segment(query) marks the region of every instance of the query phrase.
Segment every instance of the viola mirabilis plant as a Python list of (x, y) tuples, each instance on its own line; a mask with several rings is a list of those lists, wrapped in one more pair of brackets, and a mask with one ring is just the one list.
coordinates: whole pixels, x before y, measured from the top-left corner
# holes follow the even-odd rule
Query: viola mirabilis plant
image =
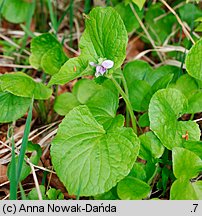
[[(188, 73), (180, 76), (178, 68), (171, 66), (163, 66), (154, 70), (147, 62), (139, 61), (127, 62), (122, 72), (121, 68), (126, 56), (126, 49), (128, 38), (124, 23), (116, 10), (110, 7), (103, 8), (97, 7), (92, 10), (85, 20), (85, 29), (79, 43), (81, 53), (78, 57), (67, 59), (61, 51), (61, 47), (52, 36), (45, 34), (33, 39), (32, 54), (29, 61), (37, 67), (43, 68), (45, 72), (52, 75), (48, 85), (63, 84), (75, 79), (82, 77), (74, 86), (71, 93), (67, 92), (58, 96), (55, 101), (54, 108), (58, 114), (65, 116), (62, 122), (59, 126), (57, 134), (51, 144), (51, 157), (53, 166), (58, 176), (67, 189), (70, 195), (89, 196), (95, 199), (148, 199), (153, 198), (152, 192), (154, 185), (162, 194), (169, 193), (170, 199), (202, 199), (202, 182), (199, 177), (202, 170), (202, 155), (199, 126), (194, 120), (183, 121), (181, 117), (185, 114), (193, 114), (197, 112), (202, 112), (202, 104), (201, 69), (198, 58), (202, 58), (202, 44), (201, 39), (193, 46), (186, 58), (186, 65)], [(48, 53), (53, 51), (49, 43), (49, 51), (37, 48), (42, 41), (53, 41), (57, 49), (58, 65), (51, 72), (51, 57)], [(120, 94), (126, 105), (126, 121), (124, 115), (118, 113)], [(141, 127), (148, 127), (150, 131), (142, 134)], [(106, 77), (98, 84), (96, 77)], [(83, 78), (90, 75), (93, 79)], [(141, 164), (137, 158), (145, 162)], [(138, 118), (133, 114), (138, 112)], [(172, 185), (168, 190), (167, 185)], [(39, 56), (38, 50), (42, 50)]]
[[(116, 116), (118, 95), (116, 87), (112, 81), (105, 83), (110, 84), (115, 96), (110, 97), (108, 92), (105, 96), (105, 92), (101, 90), (97, 96), (95, 102), (99, 109), (103, 110), (107, 103), (110, 105), (104, 117), (94, 105), (93, 97), (87, 100), (84, 95), (78, 96), (79, 87), (77, 87), (76, 99), (81, 102), (81, 96), (84, 100), (86, 105), (80, 105), (69, 111), (60, 125), (57, 134), (52, 143), (51, 150), (52, 161), (57, 174), (66, 187), (69, 193), (78, 195), (78, 190), (80, 196), (90, 196), (100, 194), (110, 190), (113, 187), (121, 180), (128, 175), (137, 157), (139, 149), (139, 140), (132, 129), (123, 127), (124, 123), (124, 119), (122, 115)], [(52, 77), (52, 81), (62, 84), (64, 80), (68, 81), (68, 72), (71, 76), (71, 69), (73, 61), (77, 69), (77, 75), (80, 76), (85, 73), (89, 75), (93, 74), (97, 77), (107, 75), (108, 70), (116, 71), (124, 61), (127, 42), (127, 33), (124, 24), (119, 15), (113, 8), (98, 8), (93, 9), (86, 20), (86, 28), (80, 41), (81, 56), (68, 60), (62, 67), (60, 71)], [(104, 24), (98, 26), (98, 20)], [(94, 83), (95, 88), (101, 88)], [(65, 77), (62, 81), (61, 76)]]

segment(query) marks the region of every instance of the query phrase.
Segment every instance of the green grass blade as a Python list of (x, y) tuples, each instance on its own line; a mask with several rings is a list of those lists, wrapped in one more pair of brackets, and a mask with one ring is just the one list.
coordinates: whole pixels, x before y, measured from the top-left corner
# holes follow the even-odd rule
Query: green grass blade
[(57, 18), (54, 13), (53, 8), (51, 1), (52, 0), (47, 0), (48, 7), (50, 15), (51, 23), (53, 28), (55, 32), (56, 35), (57, 33), (57, 29), (58, 31), (57, 26), (58, 26), (57, 23)]
[(11, 165), (11, 173), (10, 188), (10, 200), (17, 200), (17, 185), (16, 170), (15, 152), (15, 145), (13, 135), (12, 136), (12, 150)]
[(20, 26), (26, 34), (26, 35), (31, 37), (32, 38), (36, 37), (32, 31), (28, 28), (27, 27), (26, 25), (20, 24)]
[(19, 156), (18, 160), (17, 173), (17, 182), (19, 183), (20, 176), (22, 168), (22, 166), (24, 159), (27, 146), (29, 133), (30, 132), (32, 116), (33, 100), (32, 98), (32, 102), (31, 102), (29, 110), (27, 119), (26, 121), (24, 133), (21, 147)]
[(6, 0), (3, 0), (1, 4), (0, 5), (0, 28), (1, 26), (1, 19), (2, 11), (4, 4)]
[(70, 7), (69, 5), (63, 13), (57, 24), (57, 29), (58, 29), (60, 25), (64, 19), (64, 18), (67, 14), (70, 8)]
[(91, 0), (85, 0), (84, 11), (85, 14), (88, 14), (90, 12), (91, 8)]
[(21, 195), (21, 199), (23, 200), (27, 200), (27, 198), (24, 190), (21, 183), (19, 183)]
[(109, 6), (111, 5), (111, 1), (110, 0), (106, 0), (106, 5)]
[(1, 13), (3, 6), (6, 0), (3, 0), (1, 4), (0, 5), (0, 13)]
[(31, 33), (34, 35), (31, 31), (30, 29), (32, 18), (33, 17), (36, 6), (36, 0), (35, 0), (31, 3), (32, 5), (30, 9), (27, 17), (25, 26), (21, 25), (20, 25), (23, 30), (24, 30), (25, 34), (23, 38), (21, 47), (20, 52), (21, 55), (26, 46), (27, 40)]
[(70, 3), (69, 8), (70, 6), (69, 11), (69, 15), (70, 15), (69, 19), (70, 27), (69, 25), (70, 31), (70, 47), (74, 46), (73, 45), (73, 26), (74, 12), (74, 4), (73, 0), (70, 0)]
[(48, 173), (49, 172), (45, 171), (43, 172), (43, 176), (42, 180), (41, 185), (44, 185), (45, 187), (46, 180)]
[(26, 42), (28, 37), (30, 33), (28, 35), (28, 30), (31, 32), (30, 28), (32, 20), (32, 16), (33, 17), (36, 6), (36, 0), (34, 0), (31, 5), (31, 7), (29, 11), (29, 14), (28, 14), (26, 23), (24, 29), (25, 27), (27, 31), (25, 31), (25, 33), (23, 41), (25, 44), (26, 46)]

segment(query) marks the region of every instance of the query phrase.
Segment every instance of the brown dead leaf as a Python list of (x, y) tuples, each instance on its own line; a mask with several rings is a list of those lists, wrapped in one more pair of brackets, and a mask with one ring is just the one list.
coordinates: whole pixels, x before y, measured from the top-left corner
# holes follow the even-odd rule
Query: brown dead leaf
[(0, 184), (4, 183), (4, 182), (8, 181), (7, 174), (7, 166), (3, 165), (0, 164)]
[(127, 49), (126, 56), (126, 60), (129, 61), (133, 59), (134, 59), (134, 57), (144, 50), (144, 42), (143, 42), (137, 37), (135, 37), (131, 39), (128, 44)]

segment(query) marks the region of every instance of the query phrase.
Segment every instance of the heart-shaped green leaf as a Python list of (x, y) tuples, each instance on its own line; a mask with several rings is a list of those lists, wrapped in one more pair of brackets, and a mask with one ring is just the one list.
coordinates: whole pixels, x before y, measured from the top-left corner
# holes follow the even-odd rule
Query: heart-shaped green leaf
[(119, 182), (117, 188), (117, 192), (119, 197), (123, 200), (139, 200), (147, 197), (149, 194), (151, 190), (149, 185), (143, 181), (139, 179), (129, 176)]
[(116, 187), (113, 188), (107, 192), (104, 193), (99, 195), (94, 196), (94, 199), (97, 200), (119, 200), (116, 189)]
[(125, 58), (126, 48), (128, 39), (126, 30), (123, 22), (120, 16), (116, 10), (110, 7), (105, 8), (97, 7), (92, 10), (86, 19), (86, 27), (84, 32), (79, 43), (79, 45), (81, 52), (80, 56), (69, 60), (64, 64), (60, 71), (51, 78), (49, 85), (56, 84), (64, 84), (75, 78), (86, 75), (92, 75), (95, 71), (95, 67), (89, 66), (89, 62), (93, 62), (97, 63), (100, 58), (111, 60), (114, 62), (113, 70), (119, 68), (123, 62)]
[(194, 153), (186, 149), (178, 147), (174, 147), (172, 152), (173, 164), (173, 168), (174, 174), (176, 178), (180, 178), (182, 177), (188, 179), (190, 179), (196, 177), (202, 169), (202, 160)]
[[(34, 188), (28, 193), (27, 199), (28, 197), (28, 200), (38, 200), (39, 199), (37, 190), (38, 189)], [(48, 199), (46, 195), (46, 189), (44, 185), (40, 185), (39, 187), (40, 193), (41, 191), (42, 198), (43, 200), (47, 200)]]
[(199, 89), (197, 82), (195, 79), (187, 74), (183, 74), (185, 75), (180, 76), (175, 85), (171, 86), (181, 91), (185, 96), (190, 97), (188, 96), (192, 94), (192, 92), (193, 92), (197, 90), (198, 89)]
[(63, 194), (59, 189), (57, 190), (54, 188), (50, 188), (47, 192), (46, 194), (49, 200), (64, 200), (64, 195)]
[(120, 127), (114, 127), (107, 131), (104, 130), (103, 126), (96, 121), (89, 110), (85, 105), (81, 105), (70, 111), (65, 117), (59, 127), (58, 132), (52, 143), (51, 150), (52, 162), (58, 176), (65, 186), (70, 194), (75, 194), (83, 196), (89, 196), (103, 193), (111, 189), (118, 182), (126, 176), (128, 175), (136, 159), (139, 149), (139, 140), (133, 132), (132, 129)]
[(53, 91), (41, 83), (38, 83), (34, 81), (31, 77), (21, 72), (16, 72), (18, 73), (11, 73), (0, 76), (0, 87), (2, 90), (3, 91), (7, 91), (13, 94), (14, 95), (22, 97), (26, 97), (30, 98), (34, 97), (34, 99), (43, 100), (47, 99), (51, 96), (52, 92)]
[(24, 115), (27, 111), (31, 102), (31, 98), (19, 97), (12, 94), (8, 92), (1, 92), (0, 90), (0, 108), (1, 112), (0, 117), (0, 123), (10, 122), (15, 121)]
[[(138, 21), (134, 15), (132, 9), (131, 10), (130, 5), (127, 5), (123, 2), (116, 5), (115, 8), (120, 15), (124, 23), (128, 33), (133, 31), (138, 28), (139, 28), (140, 25)], [(143, 10), (140, 11), (138, 7), (134, 4), (133, 3), (134, 9), (137, 13), (138, 15), (142, 20), (143, 14)]]
[(65, 115), (71, 110), (75, 107), (79, 105), (80, 105), (80, 104), (76, 97), (72, 93), (68, 92), (62, 94), (57, 97), (54, 103), (54, 109), (58, 114), (63, 116), (64, 115)]
[(193, 152), (201, 158), (202, 161), (202, 142), (200, 141), (187, 141), (183, 143), (183, 146), (187, 149)]
[(129, 97), (131, 104), (133, 108), (133, 110), (138, 111), (144, 111), (148, 110), (149, 103), (150, 99), (152, 96), (151, 86), (145, 81), (143, 80), (133, 80), (133, 82), (132, 86), (130, 85), (128, 85)]
[(132, 106), (135, 111), (147, 111), (148, 109), (149, 103), (152, 96), (157, 90), (164, 88), (166, 88), (173, 78), (174, 73), (173, 75), (170, 70), (166, 70), (165, 67), (161, 72), (160, 68), (157, 70), (153, 70), (150, 65), (146, 62), (142, 61), (132, 61), (125, 65), (123, 73), (126, 80), (128, 89), (129, 97)]
[(187, 100), (185, 96), (178, 90), (174, 89), (164, 89), (156, 92), (153, 96), (150, 102), (149, 108), (149, 112), (150, 126), (152, 130), (157, 136), (165, 147), (171, 149), (174, 147), (178, 147), (182, 146), (182, 142), (184, 141), (183, 135), (187, 133), (189, 134), (189, 139), (198, 141), (200, 138), (200, 130), (198, 126), (195, 122), (190, 121), (186, 122), (178, 121), (177, 120), (183, 113), (187, 107)]
[(185, 63), (186, 65), (186, 69), (190, 76), (191, 76), (197, 79), (202, 80), (202, 70), (201, 61), (198, 60), (202, 58), (202, 39), (201, 39), (194, 45), (193, 45), (186, 57)]
[(197, 90), (195, 91), (191, 93), (193, 94), (189, 95), (188, 100), (187, 114), (188, 113), (192, 113), (190, 114), (195, 113), (202, 112), (202, 90)]
[(186, 111), (188, 113), (194, 113), (201, 112), (202, 110), (202, 92), (200, 89), (200, 87), (196, 79), (192, 77), (187, 74), (183, 75), (178, 79), (176, 83), (171, 85), (172, 88), (175, 88), (179, 90), (187, 97), (188, 101), (188, 105)]
[[(158, 3), (159, 4), (152, 4), (147, 11), (146, 15), (145, 16), (145, 22), (148, 27), (148, 31), (151, 36), (156, 43), (156, 45), (162, 45), (165, 41), (172, 31), (173, 24), (176, 23), (176, 20), (173, 14), (166, 14), (166, 11), (163, 9), (162, 4)], [(161, 19), (157, 19), (157, 18), (162, 15)]]
[(181, 74), (181, 69), (179, 67), (168, 65), (164, 65), (162, 66), (161, 66), (155, 69), (152, 73), (148, 74), (147, 78), (148, 82), (152, 85), (158, 80), (164, 76), (171, 74), (170, 75), (174, 74), (172, 75), (174, 75), (172, 82), (174, 82), (174, 84)]
[(99, 123), (104, 124), (110, 126), (111, 123), (113, 119), (116, 115), (116, 112), (118, 108), (118, 93), (116, 89), (111, 80), (107, 80), (102, 83), (102, 85), (96, 84), (94, 80), (82, 79), (75, 84), (75, 85), (73, 89), (73, 93), (67, 93), (59, 95), (56, 100), (54, 106), (55, 110), (60, 114), (65, 115), (72, 109), (80, 104), (84, 104), (87, 105), (93, 115)]
[(82, 76), (88, 75), (92, 75), (94, 74), (94, 70), (93, 69), (89, 64), (90, 61), (94, 61), (95, 60), (91, 57), (93, 56), (85, 55), (81, 55), (78, 57), (72, 58), (70, 59), (66, 62), (64, 64), (60, 69), (58, 73), (52, 76), (50, 81), (48, 85), (50, 86), (54, 84), (64, 84), (74, 79), (78, 78)]
[[(194, 1), (190, 2), (192, 3), (187, 3), (191, 1), (190, 0), (186, 0), (186, 3), (188, 4), (185, 4), (181, 7), (179, 9), (179, 14), (182, 21), (187, 23), (190, 27), (192, 24), (192, 19), (194, 16), (194, 21), (198, 20), (196, 19), (202, 17), (202, 13), (201, 8), (194, 4)], [(199, 0), (195, 0), (195, 2), (199, 2)]]
[(178, 179), (173, 183), (171, 187), (170, 198), (172, 200), (201, 200), (202, 198), (202, 181), (192, 182), (188, 181), (190, 180), (185, 179), (181, 178), (183, 179)]
[(150, 125), (149, 119), (148, 112), (145, 113), (139, 117), (138, 123), (140, 127), (146, 127)]
[(147, 0), (132, 0), (132, 2), (133, 2), (138, 6), (141, 11), (143, 7), (146, 1)]
[(144, 159), (147, 160), (152, 160), (154, 158), (160, 158), (162, 155), (164, 151), (164, 147), (160, 141), (154, 133), (150, 131), (150, 132), (145, 133), (139, 137), (140, 139), (141, 144), (140, 147), (140, 151), (139, 156)]
[[(160, 89), (162, 89), (167, 88), (170, 83), (173, 79), (174, 74), (168, 74), (166, 75), (165, 75), (160, 78), (153, 84), (151, 89), (152, 93), (153, 94)], [(151, 99), (150, 97), (149, 99)]]
[(133, 61), (126, 64), (123, 71), (125, 78), (128, 84), (132, 84), (133, 80), (143, 80), (147, 82), (148, 84), (152, 85), (156, 80), (152, 83), (150, 83), (150, 79), (153, 73), (153, 69), (152, 68), (148, 63), (144, 61), (136, 60), (137, 61)]
[(133, 167), (129, 175), (130, 176), (134, 177), (135, 178), (139, 179), (146, 182), (147, 178), (145, 167), (145, 164), (136, 162)]
[(31, 53), (32, 53), (29, 59), (30, 63), (33, 67), (37, 69), (41, 68), (43, 69), (45, 73), (52, 75), (58, 72), (63, 64), (67, 61), (67, 58), (63, 51), (62, 46), (58, 41), (53, 35), (49, 33), (46, 33), (34, 38), (33, 39), (31, 43)]
[(0, 9), (3, 11), (1, 11), (4, 18), (10, 22), (15, 23), (21, 23), (26, 21), (29, 14), (32, 9), (32, 4), (34, 4), (34, 1), (20, 0), (9, 0), (3, 1), (5, 0), (0, 0), (0, 6), (4, 6)]

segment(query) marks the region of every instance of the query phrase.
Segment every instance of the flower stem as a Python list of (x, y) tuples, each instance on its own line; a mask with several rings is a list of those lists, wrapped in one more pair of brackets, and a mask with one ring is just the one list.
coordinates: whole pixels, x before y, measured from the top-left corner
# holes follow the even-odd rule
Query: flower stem
[(136, 121), (133, 111), (132, 106), (128, 98), (128, 97), (122, 89), (118, 83), (114, 78), (112, 75), (110, 78), (116, 87), (118, 91), (121, 95), (123, 98), (125, 102), (131, 118), (132, 126), (133, 129), (136, 134), (137, 134), (137, 130)]
[[(124, 76), (122, 72), (121, 74), (121, 78), (124, 90), (127, 97), (128, 99), (129, 97), (129, 96), (127, 84)], [(130, 115), (127, 105), (126, 107), (126, 126), (128, 127), (130, 124)]]

